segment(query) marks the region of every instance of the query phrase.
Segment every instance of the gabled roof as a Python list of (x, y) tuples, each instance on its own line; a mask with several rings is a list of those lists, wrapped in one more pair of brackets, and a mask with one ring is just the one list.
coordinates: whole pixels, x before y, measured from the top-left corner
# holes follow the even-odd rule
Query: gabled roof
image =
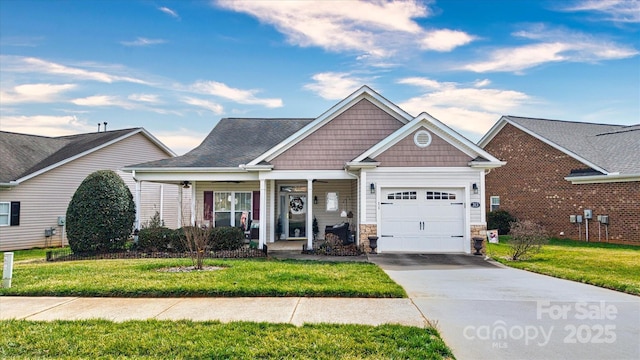
[(172, 158), (128, 166), (127, 169), (134, 170), (139, 169), (168, 168), (237, 168), (242, 164), (247, 164), (314, 120), (312, 119), (281, 119), (225, 118), (219, 121), (199, 146), (184, 155)]
[(322, 114), (297, 132), (292, 134), (260, 156), (254, 159), (247, 165), (255, 165), (263, 161), (270, 161), (304, 139), (311, 134), (324, 125), (350, 108), (355, 104), (364, 99), (368, 100), (404, 124), (408, 123), (414, 118), (402, 109), (379, 94), (364, 84), (363, 86)]
[(509, 116), (503, 116), (478, 143), (484, 148), (499, 132), (506, 124), (510, 124), (545, 143), (570, 156), (604, 175), (610, 176), (631, 175), (640, 176), (640, 149), (640, 124), (629, 126), (621, 125), (601, 124)]
[(408, 123), (360, 155), (347, 165), (352, 166), (360, 166), (358, 162), (365, 166), (372, 162), (372, 158), (376, 158), (379, 155), (419, 128), (424, 127), (433, 132), (473, 159), (469, 165), (473, 167), (489, 168), (493, 168), (501, 166), (505, 164), (485, 151), (481, 148), (438, 120), (427, 113), (423, 112)]
[(173, 152), (149, 133), (142, 128), (126, 129), (73, 135), (57, 137), (48, 137), (0, 131), (0, 180), (0, 184), (12, 186), (68, 162), (136, 134), (141, 133), (171, 156), (176, 156)]

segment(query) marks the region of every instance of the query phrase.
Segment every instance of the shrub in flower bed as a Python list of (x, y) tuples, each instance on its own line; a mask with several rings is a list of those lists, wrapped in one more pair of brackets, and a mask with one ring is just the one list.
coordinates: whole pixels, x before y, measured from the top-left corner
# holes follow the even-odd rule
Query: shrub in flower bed
[(213, 251), (235, 250), (241, 248), (244, 244), (245, 236), (244, 238), (244, 233), (240, 228), (232, 227), (216, 227), (212, 228), (209, 236), (209, 248)]
[(139, 231), (138, 236), (138, 241), (135, 247), (135, 250), (145, 252), (153, 252), (184, 251), (182, 243), (180, 239), (183, 235), (181, 229), (171, 229), (164, 227), (154, 227), (150, 228), (144, 228)]
[[(138, 243), (134, 250), (145, 252), (182, 252), (187, 251), (186, 240), (184, 233), (185, 228), (175, 229), (175, 230), (162, 227), (154, 227), (152, 228), (144, 228), (139, 231), (138, 238)], [(208, 244), (207, 248), (213, 251), (232, 251), (241, 248), (244, 244), (244, 234), (241, 229), (233, 227), (216, 227), (208, 230)]]

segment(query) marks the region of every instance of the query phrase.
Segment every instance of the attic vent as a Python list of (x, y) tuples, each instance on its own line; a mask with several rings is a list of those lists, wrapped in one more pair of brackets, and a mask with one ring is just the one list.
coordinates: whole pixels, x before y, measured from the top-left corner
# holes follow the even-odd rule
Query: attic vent
[(423, 148), (424, 148), (430, 145), (431, 141), (431, 137), (430, 133), (425, 130), (421, 130), (417, 132), (416, 132), (414, 136), (414, 142), (418, 147)]

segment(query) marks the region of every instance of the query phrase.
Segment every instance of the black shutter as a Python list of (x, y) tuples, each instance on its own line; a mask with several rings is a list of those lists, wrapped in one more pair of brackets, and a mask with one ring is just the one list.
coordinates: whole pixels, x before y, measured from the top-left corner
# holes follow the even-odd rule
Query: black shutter
[(11, 202), (10, 209), (10, 226), (19, 226), (20, 222), (20, 202)]

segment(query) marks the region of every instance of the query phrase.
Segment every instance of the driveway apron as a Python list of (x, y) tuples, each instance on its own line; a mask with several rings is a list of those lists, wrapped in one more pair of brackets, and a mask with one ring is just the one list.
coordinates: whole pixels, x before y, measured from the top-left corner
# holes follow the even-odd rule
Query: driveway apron
[(635, 296), (580, 283), (551, 277), (511, 268), (471, 255), (401, 254), (379, 254), (369, 256), (371, 261), (381, 266), (392, 279), (403, 286), (416, 306), (439, 330), (444, 340), (452, 349), (457, 359), (640, 359), (640, 298)]

